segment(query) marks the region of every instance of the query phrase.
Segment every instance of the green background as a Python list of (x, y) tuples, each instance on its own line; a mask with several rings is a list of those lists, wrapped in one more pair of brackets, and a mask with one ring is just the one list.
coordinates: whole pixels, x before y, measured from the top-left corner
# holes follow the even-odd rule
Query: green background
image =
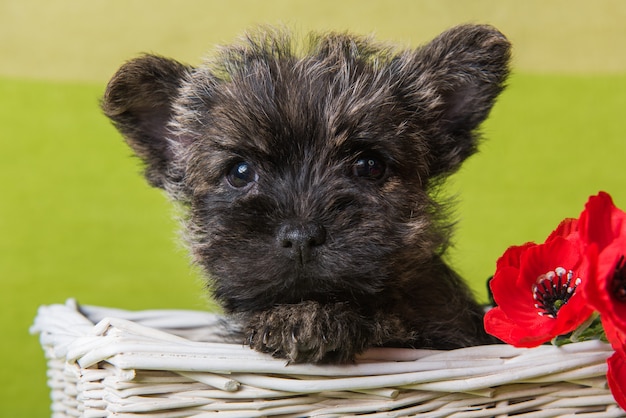
[(157, 52), (196, 65), (220, 43), (227, 43), (254, 24), (285, 24), (301, 32), (334, 29), (366, 33), (407, 46), (418, 46), (452, 25), (467, 22), (492, 23), (514, 42), (514, 75), (483, 129), (487, 139), (480, 150), (448, 184), (449, 193), (459, 196), (455, 216), (458, 221), (456, 240), (448, 258), (470, 281), (481, 299), (485, 298), (484, 281), (493, 271), (496, 258), (510, 245), (543, 240), (562, 218), (578, 216), (588, 196), (602, 189), (612, 194), (617, 205), (626, 208), (626, 49), (626, 2), (619, 0), (534, 0), (278, 1), (94, 0), (86, 1), (0, 0), (0, 296), (0, 386), (0, 416), (15, 417), (49, 416), (49, 400), (43, 355), (36, 337), (27, 333), (38, 306), (76, 297), (81, 303), (136, 309), (159, 308), (207, 309), (211, 306), (200, 279), (179, 242), (170, 204), (160, 191), (148, 188), (140, 175), (140, 165), (99, 110), (98, 103), (107, 80), (122, 62), (142, 52)]

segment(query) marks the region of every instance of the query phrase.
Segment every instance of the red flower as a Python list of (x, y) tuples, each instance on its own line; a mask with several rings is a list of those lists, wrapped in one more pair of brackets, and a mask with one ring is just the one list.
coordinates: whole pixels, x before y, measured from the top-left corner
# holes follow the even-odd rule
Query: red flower
[(610, 196), (602, 192), (596, 196), (590, 198), (580, 218), (580, 236), (582, 241), (587, 247), (586, 251), (590, 266), (589, 278), (580, 289), (591, 306), (600, 313), (601, 319), (607, 336), (615, 349), (624, 347), (626, 329), (626, 213), (615, 207)]
[(626, 392), (624, 391), (626, 387), (626, 353), (622, 350), (617, 350), (607, 361), (608, 366), (607, 379), (608, 384), (614, 398), (621, 408), (626, 410)]
[(497, 306), (488, 312), (485, 317), (485, 328), (487, 332), (512, 345), (522, 347), (534, 347), (550, 340), (559, 335), (567, 334), (575, 329), (590, 316), (593, 311), (580, 294), (578, 288), (587, 275), (587, 265), (582, 254), (575, 220), (566, 220), (550, 235), (544, 244), (529, 243), (509, 248), (497, 262), (496, 271), (490, 285)]
[(581, 290), (589, 305), (599, 312), (603, 327), (608, 340), (616, 351), (608, 360), (607, 380), (614, 398), (622, 408), (626, 410), (626, 355), (624, 351), (626, 346), (626, 213), (615, 207), (611, 198), (607, 193), (601, 192), (596, 196), (590, 197), (580, 218), (580, 237), (585, 246), (589, 265), (589, 278), (583, 285)]

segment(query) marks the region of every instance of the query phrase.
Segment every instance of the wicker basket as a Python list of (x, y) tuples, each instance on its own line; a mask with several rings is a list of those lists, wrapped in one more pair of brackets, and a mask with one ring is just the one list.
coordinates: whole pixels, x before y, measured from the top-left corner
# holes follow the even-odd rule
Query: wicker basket
[(418, 416), (437, 417), (491, 417), (522, 416), (545, 417), (576, 415), (587, 417), (620, 417), (626, 415), (616, 404), (606, 385), (606, 359), (613, 353), (609, 345), (596, 341), (577, 343), (561, 347), (543, 346), (532, 349), (520, 349), (505, 345), (484, 346), (447, 351), (396, 349), (372, 349), (359, 358), (356, 364), (344, 366), (320, 366), (292, 364), (255, 352), (244, 346), (220, 342), (221, 317), (205, 312), (161, 310), (133, 312), (88, 306), (79, 307), (71, 300), (64, 305), (41, 306), (32, 331), (38, 333), (48, 361), (48, 383), (51, 388), (53, 417), (177, 417), (192, 416), (261, 417), (270, 416), (293, 417), (311, 416), (340, 417), (365, 415), (376, 417)]

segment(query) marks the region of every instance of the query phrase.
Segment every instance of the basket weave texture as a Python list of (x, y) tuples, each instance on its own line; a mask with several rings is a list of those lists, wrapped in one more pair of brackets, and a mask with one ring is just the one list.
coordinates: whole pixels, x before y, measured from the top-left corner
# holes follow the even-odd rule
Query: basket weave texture
[(606, 383), (606, 359), (613, 353), (610, 345), (597, 341), (575, 343), (561, 347), (547, 346), (525, 349), (503, 345), (481, 346), (448, 351), (400, 349), (372, 349), (362, 355), (355, 364), (342, 366), (289, 364), (241, 345), (225, 343), (220, 336), (224, 318), (207, 312), (162, 310), (130, 311), (78, 305), (71, 299), (66, 304), (41, 307), (31, 330), (38, 334), (48, 362), (48, 383), (51, 389), (52, 417), (223, 417), (308, 416), (341, 417), (353, 416), (384, 417), (422, 416), (431, 417), (503, 417), (512, 416), (553, 417), (557, 416), (624, 417), (626, 413), (616, 405)]

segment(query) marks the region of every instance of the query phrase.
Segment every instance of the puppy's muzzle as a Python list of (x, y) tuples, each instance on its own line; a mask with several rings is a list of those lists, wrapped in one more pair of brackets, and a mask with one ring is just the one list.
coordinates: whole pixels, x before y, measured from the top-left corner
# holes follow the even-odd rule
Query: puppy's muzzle
[(295, 261), (300, 265), (303, 266), (310, 262), (314, 255), (315, 249), (325, 243), (326, 239), (326, 229), (321, 225), (314, 222), (286, 222), (280, 228), (277, 235), (277, 245), (287, 256)]

